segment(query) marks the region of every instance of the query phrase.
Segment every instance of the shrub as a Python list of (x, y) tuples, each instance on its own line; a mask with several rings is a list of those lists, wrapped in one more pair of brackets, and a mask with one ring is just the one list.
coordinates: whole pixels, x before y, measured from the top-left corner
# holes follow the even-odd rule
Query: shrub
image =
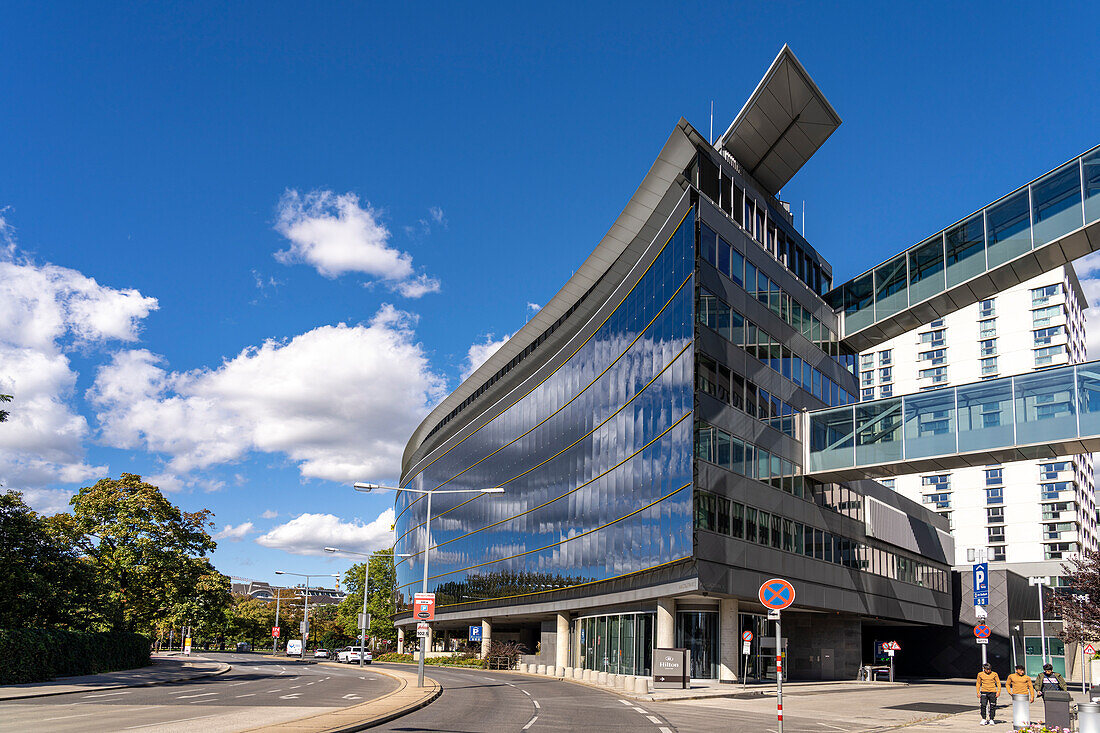
[[(485, 660), (474, 658), (464, 656), (432, 657), (426, 659), (426, 665), (437, 666), (451, 666), (485, 668)], [(388, 653), (375, 656), (374, 661), (379, 662), (416, 664), (418, 661), (418, 655), (408, 654)]]
[(131, 632), (108, 632), (100, 633), (34, 629), (0, 629), (0, 684), (14, 684), (46, 681), (61, 676), (93, 674), (145, 666), (150, 663), (150, 641), (145, 637)]

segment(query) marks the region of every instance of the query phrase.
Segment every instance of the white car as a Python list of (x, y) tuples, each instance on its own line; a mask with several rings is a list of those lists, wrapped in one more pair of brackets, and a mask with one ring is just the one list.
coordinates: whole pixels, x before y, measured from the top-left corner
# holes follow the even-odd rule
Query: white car
[(372, 654), (370, 650), (360, 647), (346, 647), (338, 652), (337, 657), (338, 662), (353, 664), (358, 664), (360, 661), (360, 656), (362, 653), (363, 662), (368, 665), (372, 660)]
[(327, 649), (319, 648), (314, 651), (313, 657), (325, 659), (329, 658), (330, 653)]

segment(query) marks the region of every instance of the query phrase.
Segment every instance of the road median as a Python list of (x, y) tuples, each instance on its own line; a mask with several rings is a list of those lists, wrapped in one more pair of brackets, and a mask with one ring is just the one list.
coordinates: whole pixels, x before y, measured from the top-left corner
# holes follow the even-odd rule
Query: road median
[(231, 669), (231, 665), (202, 658), (154, 657), (151, 665), (146, 667), (99, 674), (64, 678), (47, 682), (0, 686), (0, 701), (4, 701), (88, 692), (95, 692), (123, 688), (152, 686), (184, 682), (224, 674)]

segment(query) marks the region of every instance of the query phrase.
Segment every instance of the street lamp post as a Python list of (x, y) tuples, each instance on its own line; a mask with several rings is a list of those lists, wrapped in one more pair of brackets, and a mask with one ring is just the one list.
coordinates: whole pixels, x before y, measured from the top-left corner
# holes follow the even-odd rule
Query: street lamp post
[[(369, 572), (369, 561), (377, 556), (387, 554), (380, 550), (371, 553), (365, 553), (340, 549), (332, 547), (324, 547), (324, 551), (330, 553), (336, 553), (354, 555), (367, 557), (368, 561), (364, 563), (363, 598), (361, 617), (361, 627), (360, 667), (364, 666), (364, 655), (363, 651), (366, 645), (367, 635), (370, 626), (367, 615), (367, 599)], [(409, 557), (412, 555), (406, 554), (400, 554), (401, 557)]]
[(308, 605), (308, 596), (311, 577), (329, 577), (340, 578), (338, 574), (325, 573), (319, 574), (315, 573), (311, 574), (305, 574), (276, 570), (275, 575), (291, 575), (305, 578), (306, 582), (304, 592), (304, 606), (303, 627), (302, 631), (303, 635), (303, 640), (301, 657), (304, 661), (309, 634)]
[[(433, 494), (502, 494), (505, 490), (501, 487), (496, 487), (479, 489), (445, 490), (427, 490), (386, 486), (359, 482), (354, 484), (355, 490), (365, 494), (375, 490), (385, 490), (397, 492), (403, 491), (425, 495), (427, 499), (426, 507), (425, 534), (422, 593), (428, 594), (428, 585), (429, 552), (431, 545), (430, 537), (431, 503)], [(426, 656), (426, 644), (421, 641), (418, 665), (418, 687), (424, 687), (424, 668)]]

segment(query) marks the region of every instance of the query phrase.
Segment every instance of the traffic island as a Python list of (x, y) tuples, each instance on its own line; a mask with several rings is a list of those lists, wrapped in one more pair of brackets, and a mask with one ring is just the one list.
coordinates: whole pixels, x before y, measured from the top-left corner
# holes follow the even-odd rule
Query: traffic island
[[(398, 680), (398, 687), (395, 691), (369, 701), (338, 710), (276, 724), (265, 725), (251, 730), (278, 731), (285, 733), (349, 733), (373, 727), (388, 722), (426, 706), (442, 694), (441, 684), (426, 676), (424, 688), (417, 687), (417, 674), (398, 670), (385, 670), (372, 667), (372, 671)], [(322, 661), (321, 664), (337, 664)]]
[(224, 674), (231, 670), (231, 665), (199, 657), (166, 657), (154, 656), (151, 666), (122, 671), (62, 678), (47, 682), (12, 685), (0, 687), (0, 701), (109, 690), (122, 688), (152, 686), (184, 682)]

